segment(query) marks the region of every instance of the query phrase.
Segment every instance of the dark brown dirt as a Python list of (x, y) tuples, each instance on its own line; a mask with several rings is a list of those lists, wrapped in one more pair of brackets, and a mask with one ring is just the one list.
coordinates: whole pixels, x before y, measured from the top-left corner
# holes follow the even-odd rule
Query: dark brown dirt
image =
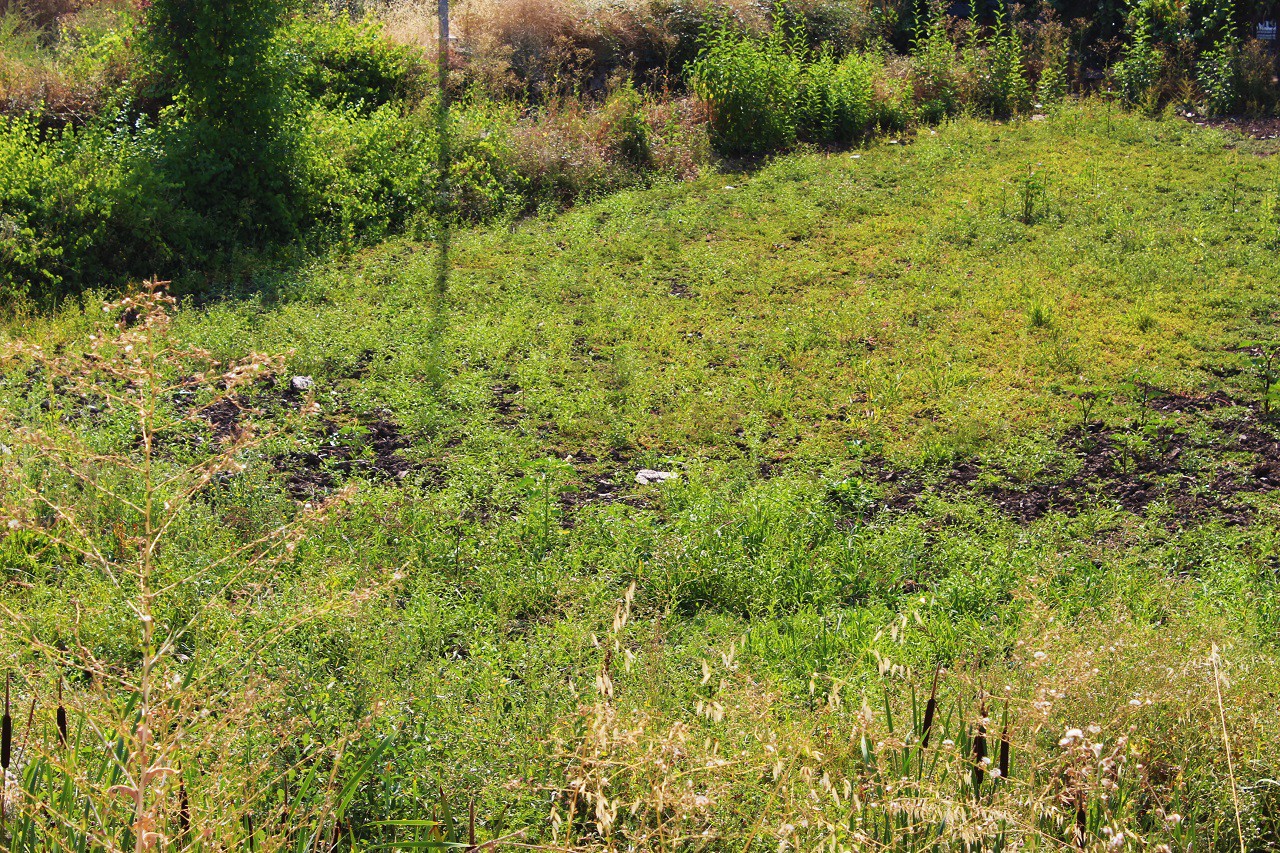
[(340, 424), (326, 419), (318, 435), (318, 446), (313, 450), (292, 452), (278, 456), (272, 461), (276, 469), (286, 476), (286, 488), (295, 499), (304, 500), (334, 489), (353, 476), (361, 476), (372, 480), (399, 481), (416, 469), (416, 465), (401, 456), (401, 451), (410, 447), (410, 442), (402, 433), (399, 426), (385, 412), (369, 414), (357, 420), (364, 430), (344, 432)]
[(624, 449), (614, 448), (603, 459), (583, 450), (566, 457), (578, 473), (577, 481), (572, 484), (575, 489), (561, 493), (559, 501), (562, 512), (560, 520), (561, 526), (570, 529), (575, 526), (577, 513), (589, 505), (623, 503), (639, 508), (650, 506), (650, 497), (635, 493), (628, 489), (636, 467), (630, 455)]
[(243, 403), (237, 396), (228, 396), (204, 408), (199, 414), (209, 423), (215, 438), (222, 440), (233, 438), (241, 431), (239, 426), (243, 412)]
[(1010, 482), (1007, 472), (966, 460), (927, 480), (918, 472), (894, 467), (878, 456), (863, 461), (863, 475), (880, 486), (883, 493), (874, 511), (913, 512), (924, 493), (980, 495), (1020, 523), (1030, 523), (1055, 510), (1073, 516), (1095, 505), (1114, 505), (1139, 515), (1157, 500), (1172, 504), (1171, 524), (1216, 517), (1230, 524), (1248, 524), (1252, 513), (1240, 497), (1280, 489), (1280, 432), (1255, 407), (1220, 392), (1199, 396), (1163, 393), (1148, 400), (1149, 408), (1172, 416), (1197, 415), (1237, 406), (1246, 414), (1212, 424), (1206, 438), (1195, 438), (1183, 426), (1165, 426), (1143, 433), (1145, 448), (1126, 451), (1127, 428), (1115, 429), (1096, 423), (1068, 430), (1059, 440), (1059, 448), (1074, 455), (1080, 465), (1073, 473), (1018, 485)]
[(1223, 392), (1218, 391), (1202, 396), (1193, 396), (1170, 393), (1155, 397), (1148, 401), (1148, 407), (1156, 411), (1164, 413), (1192, 413), (1210, 410), (1223, 407), (1237, 405), (1236, 401)]
[(1280, 118), (1268, 117), (1253, 118), (1240, 116), (1234, 117), (1210, 118), (1199, 116), (1192, 116), (1186, 119), (1200, 127), (1210, 127), (1231, 131), (1252, 140), (1275, 140), (1280, 139)]
[(500, 420), (504, 422), (511, 422), (517, 419), (523, 413), (524, 408), (516, 402), (516, 398), (522, 391), (519, 385), (512, 381), (508, 380), (493, 385), (491, 389), (494, 399), (494, 408), (498, 415)]

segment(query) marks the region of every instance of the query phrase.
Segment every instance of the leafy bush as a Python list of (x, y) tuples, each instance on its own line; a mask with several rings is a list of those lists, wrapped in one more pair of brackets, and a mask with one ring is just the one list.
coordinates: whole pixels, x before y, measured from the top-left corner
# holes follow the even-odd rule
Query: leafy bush
[(912, 52), (911, 73), (914, 99), (918, 105), (920, 118), (927, 122), (935, 123), (957, 114), (961, 108), (959, 81), (955, 47), (947, 33), (945, 15), (937, 8), (932, 18), (917, 36)]
[(804, 34), (808, 46), (814, 50), (830, 49), (837, 57), (847, 55), (863, 47), (870, 38), (873, 24), (870, 10), (865, 4), (841, 2), (841, 0), (787, 0), (774, 6), (775, 15), (789, 26)]
[(609, 97), (602, 110), (600, 136), (602, 141), (609, 150), (624, 161), (638, 167), (649, 165), (652, 157), (650, 131), (644, 115), (644, 99), (629, 79)]
[(372, 111), (383, 105), (422, 94), (425, 78), (425, 62), (422, 52), (383, 39), (380, 26), (370, 18), (357, 23), (344, 16), (330, 15), (323, 18), (299, 16), (291, 22), (285, 34), (286, 41), (297, 57), (296, 85), (308, 100), (330, 108), (351, 107)]
[(1268, 48), (1258, 40), (1252, 39), (1241, 46), (1237, 59), (1241, 110), (1251, 114), (1267, 114), (1274, 109), (1277, 99), (1277, 92), (1273, 82), (1273, 73), (1274, 61)]
[(984, 38), (975, 38), (967, 47), (965, 54), (970, 103), (980, 114), (999, 119), (1009, 118), (1030, 108), (1031, 94), (1024, 70), (1021, 39), (1016, 29), (1011, 26), (1002, 5), (998, 8), (994, 24)]
[(875, 130), (878, 117), (876, 109), (874, 81), (877, 63), (874, 58), (852, 54), (837, 62), (829, 53), (824, 53), (814, 62), (806, 67), (801, 75), (796, 122), (801, 136), (812, 141), (845, 144), (852, 143)]
[(1036, 89), (1037, 98), (1041, 104), (1046, 105), (1059, 103), (1068, 96), (1070, 87), (1069, 72), (1070, 49), (1067, 28), (1055, 19), (1050, 19), (1042, 24), (1039, 34), (1040, 50), (1040, 69)]
[(1164, 62), (1164, 55), (1154, 41), (1149, 24), (1140, 17), (1125, 52), (1124, 58), (1114, 66), (1113, 73), (1121, 100), (1126, 106), (1146, 108), (1151, 113), (1158, 107), (1159, 97), (1158, 88)]
[(709, 104), (711, 140), (716, 149), (727, 154), (758, 154), (787, 147), (795, 141), (797, 133), (794, 112), (801, 83), (802, 69), (794, 54), (792, 40), (778, 27), (767, 39), (755, 40), (722, 27), (712, 36), (694, 64), (691, 75), (695, 91)]
[(1203, 93), (1206, 111), (1213, 116), (1225, 115), (1237, 111), (1240, 101), (1240, 83), (1238, 69), (1238, 52), (1234, 43), (1224, 39), (1200, 56), (1196, 71), (1197, 81)]
[(100, 125), (80, 130), (70, 129), (42, 136), (31, 119), (11, 119), (0, 123), (0, 303), (29, 298), (43, 302), (92, 285), (116, 283), (122, 276), (146, 276), (170, 264), (175, 253), (171, 241), (183, 230), (183, 217), (164, 203), (165, 188), (149, 161), (157, 135), (151, 130), (133, 131)]
[(164, 117), (165, 134), (163, 166), (184, 205), (207, 219), (200, 241), (218, 245), (230, 239), (254, 243), (295, 236), (298, 228), (291, 143), (286, 134), (291, 110), (287, 88), (287, 69), (276, 39), (293, 5), (293, 0), (152, 0), (147, 13), (147, 47), (160, 75), (171, 84), (173, 104)]
[[(431, 203), (438, 184), (439, 136), (433, 106), (429, 103), (412, 113), (404, 113), (394, 105), (385, 105), (366, 115), (353, 107), (340, 110), (314, 109), (308, 114), (300, 146), (307, 215), (308, 241), (318, 247), (337, 243), (350, 245), (369, 243), (413, 229), (433, 210)], [(509, 139), (513, 114), (483, 102), (465, 104), (453, 112), (451, 129), (451, 208), (460, 219), (473, 221), (485, 219), (523, 206), (523, 183), (514, 168)]]

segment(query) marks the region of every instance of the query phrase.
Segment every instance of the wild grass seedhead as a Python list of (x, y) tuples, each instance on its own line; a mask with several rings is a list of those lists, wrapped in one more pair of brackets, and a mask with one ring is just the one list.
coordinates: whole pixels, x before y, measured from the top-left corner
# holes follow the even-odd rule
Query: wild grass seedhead
[[(138, 291), (101, 307), (104, 318), (83, 341), (51, 351), (18, 340), (3, 352), (4, 367), (33, 377), (27, 393), (45, 415), (28, 424), (2, 423), (9, 452), (0, 461), (0, 535), (26, 548), (52, 549), (73, 558), (100, 592), (100, 600), (78, 604), (73, 629), (55, 638), (27, 614), (1, 601), (6, 639), (25, 645), (31, 659), (20, 678), (36, 714), (36, 684), (54, 672), (58, 683), (54, 738), (29, 740), (29, 754), (23, 754), (11, 833), (29, 832), (49, 814), (56, 816), (60, 841), (117, 850), (127, 836), (138, 852), (167, 844), (174, 832), (198, 831), (205, 841), (230, 838), (278, 782), (272, 753), (240, 756), (245, 722), (276, 689), (254, 672), (255, 659), (295, 627), (368, 597), (367, 591), (303, 608), (259, 636), (232, 661), (204, 661), (186, 651), (204, 623), (248, 582), (262, 588), (288, 564), (299, 542), (350, 495), (350, 489), (299, 511), (293, 519), (243, 538), (226, 555), (190, 567), (173, 544), (191, 514), (205, 511), (208, 487), (217, 479), (244, 476), (270, 430), (258, 429), (259, 411), (247, 401), (283, 369), (283, 358), (256, 354), (228, 363), (175, 340), (170, 326), (175, 300), (154, 280)], [(334, 825), (336, 804), (323, 789), (295, 793), (293, 819), (263, 836), (283, 839), (314, 823)], [(122, 657), (81, 634), (108, 607), (129, 615), (120, 640), (128, 653)], [(92, 442), (84, 423), (91, 420), (107, 426), (114, 440)], [(63, 703), (63, 672), (78, 673), (70, 713)], [(101, 504), (112, 506), (118, 522), (107, 530), (95, 520)], [(228, 403), (238, 414), (233, 429), (210, 415)], [(192, 778), (179, 777), (177, 763), (207, 771)], [(7, 765), (10, 719), (6, 709), (4, 757)], [(315, 402), (306, 399), (297, 411), (311, 412)], [(68, 717), (77, 720), (74, 739)]]

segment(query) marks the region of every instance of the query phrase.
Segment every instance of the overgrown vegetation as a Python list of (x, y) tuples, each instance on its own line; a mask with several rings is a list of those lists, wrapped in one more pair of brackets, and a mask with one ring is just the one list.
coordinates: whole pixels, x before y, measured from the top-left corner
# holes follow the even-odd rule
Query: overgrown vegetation
[(1266, 10), (1235, 2), (977, 5), (962, 19), (941, 3), (502, 0), (455, 3), (456, 44), (435, 57), (434, 2), (34, 2), (0, 7), (0, 299), (0, 651), (6, 682), (0, 755), (0, 848), (30, 851), (475, 849), (646, 850), (1272, 850), (1280, 841), (1275, 693), (1280, 687), (1280, 428), (1277, 424), (1277, 145), (1186, 121), (1274, 109), (1270, 53), (1247, 35)]
[(1276, 507), (1280, 444), (1274, 421), (1274, 234), (1270, 142), (1242, 143), (1174, 119), (1156, 121), (1070, 103), (1043, 122), (955, 121), (912, 143), (783, 156), (754, 171), (617, 194), (558, 216), (454, 233), (448, 290), (436, 289), (437, 245), (400, 240), (279, 279), (273, 295), (181, 308), (144, 292), (103, 312), (100, 297), (8, 325), (3, 380), (3, 620), (0, 648), (13, 677), (14, 754), (6, 826), (69, 846), (134, 847), (141, 827), (155, 847), (188, 849), (186, 838), (261, 849), (511, 843), (587, 849), (672, 849), (691, 837), (712, 848), (978, 846), (1263, 849), (1275, 839)]
[[(439, 132), (430, 10), (418, 3), (309, 6), (299, 0), (245, 0), (243, 9), (160, 2), (139, 6), (116, 1), (8, 8), (0, 28), (0, 95), (7, 106), (0, 142), (6, 156), (0, 170), (0, 284), (10, 305), (27, 299), (46, 307), (84, 290), (162, 274), (201, 294), (238, 283), (248, 272), (319, 252), (354, 249), (396, 235), (423, 236), (438, 230)], [(1218, 116), (1243, 110), (1265, 114), (1274, 107), (1270, 54), (1245, 36), (1260, 11), (1223, 2), (1174, 8), (1137, 1), (1121, 16), (1046, 5), (1034, 11), (995, 4), (956, 20), (942, 4), (864, 6), (856, 0), (790, 0), (769, 8), (707, 0), (678, 5), (649, 0), (586, 10), (570, 0), (469, 1), (456, 8), (457, 50), (448, 60), (455, 170), (449, 216), (470, 222), (510, 219), (621, 189), (696, 176), (718, 155), (759, 157), (805, 143), (842, 148), (951, 118), (965, 111), (998, 119), (1025, 117), (1089, 90), (1096, 67), (1110, 76), (1125, 104), (1154, 114), (1170, 103)], [(1104, 31), (1122, 20), (1125, 47), (1103, 57)]]

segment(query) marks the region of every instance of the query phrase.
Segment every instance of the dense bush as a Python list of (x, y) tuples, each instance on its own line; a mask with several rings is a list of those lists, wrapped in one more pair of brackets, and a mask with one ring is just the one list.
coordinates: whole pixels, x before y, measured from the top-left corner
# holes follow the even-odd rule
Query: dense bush
[(1115, 65), (1113, 72), (1119, 96), (1125, 105), (1132, 107), (1142, 107), (1153, 113), (1158, 104), (1159, 95), (1158, 88), (1164, 64), (1164, 54), (1154, 42), (1149, 23), (1140, 19), (1122, 60)]
[(225, 239), (254, 243), (295, 236), (298, 231), (293, 143), (288, 137), (292, 105), (289, 101), (287, 67), (278, 45), (278, 35), (294, 3), (288, 0), (153, 0), (147, 11), (147, 51), (161, 77), (169, 83), (173, 104), (165, 115), (163, 168), (180, 196), (182, 205), (207, 219), (201, 242)]
[(1237, 46), (1229, 40), (1224, 39), (1201, 55), (1196, 70), (1197, 81), (1204, 95), (1206, 111), (1211, 115), (1218, 116), (1234, 112), (1240, 104), (1240, 88), (1238, 54)]
[(370, 18), (355, 22), (346, 17), (334, 15), (321, 18), (297, 16), (284, 32), (286, 44), (298, 64), (294, 83), (310, 101), (329, 107), (351, 107), (369, 111), (399, 100), (418, 99), (424, 94), (426, 63), (422, 53), (406, 46), (393, 43), (383, 37), (380, 26)]
[(907, 123), (911, 109), (911, 91), (885, 73), (885, 64), (878, 55), (853, 53), (838, 60), (828, 49), (810, 57), (801, 39), (779, 26), (765, 39), (753, 39), (723, 27), (713, 35), (692, 69), (695, 91), (708, 104), (711, 142), (719, 152), (731, 155), (754, 155), (786, 147), (798, 140), (847, 146), (880, 128), (899, 128)]
[(726, 154), (757, 154), (788, 146), (797, 139), (796, 106), (804, 70), (795, 55), (796, 46), (780, 26), (766, 39), (753, 39), (723, 27), (713, 35), (693, 66), (692, 77), (694, 89), (709, 104), (711, 139), (717, 149)]
[(956, 60), (956, 49), (947, 32), (945, 15), (938, 9), (929, 22), (918, 35), (913, 45), (911, 65), (913, 95), (921, 119), (928, 122), (937, 122), (957, 114), (961, 108), (959, 70)]
[(849, 144), (867, 135), (875, 129), (878, 117), (874, 83), (877, 66), (874, 57), (852, 54), (837, 62), (829, 53), (825, 53), (805, 68), (802, 74), (797, 109), (797, 125), (805, 138), (819, 142)]
[(0, 305), (25, 296), (42, 302), (87, 286), (116, 283), (122, 275), (142, 276), (166, 269), (180, 250), (184, 216), (164, 202), (168, 192), (156, 170), (150, 167), (156, 135), (151, 129), (138, 132), (101, 125), (78, 131), (72, 128), (43, 135), (32, 121), (19, 118), (0, 122)]
[(966, 47), (964, 60), (966, 68), (968, 101), (979, 114), (999, 119), (1007, 118), (1027, 111), (1031, 103), (1031, 90), (1025, 73), (1022, 44), (1018, 31), (1010, 23), (1002, 5), (998, 10), (993, 24), (984, 36), (972, 40)]

